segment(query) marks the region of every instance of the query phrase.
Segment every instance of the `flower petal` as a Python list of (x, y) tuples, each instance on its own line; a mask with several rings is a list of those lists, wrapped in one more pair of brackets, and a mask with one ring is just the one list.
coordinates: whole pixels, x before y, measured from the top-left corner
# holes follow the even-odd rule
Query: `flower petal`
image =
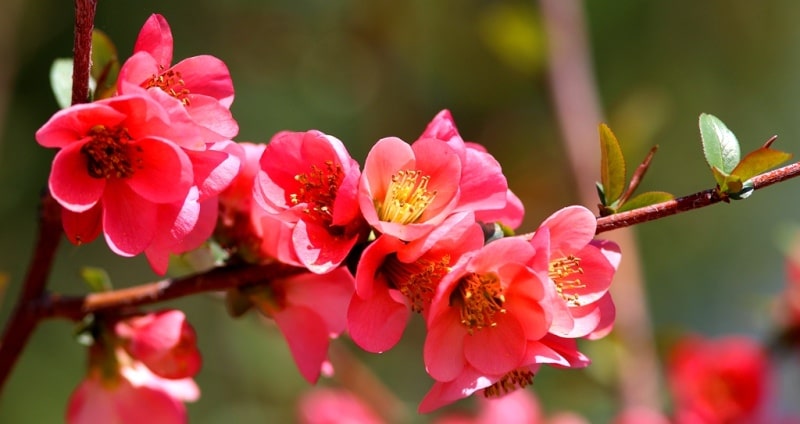
[(168, 68), (172, 62), (173, 46), (173, 38), (169, 24), (163, 16), (159, 14), (152, 14), (146, 21), (141, 29), (134, 46), (134, 53), (142, 51), (147, 52), (154, 57), (159, 65)]
[(377, 284), (370, 299), (363, 299), (357, 295), (353, 295), (348, 308), (348, 332), (352, 340), (361, 348), (371, 353), (381, 353), (392, 348), (401, 338), (411, 315), (409, 307), (404, 303), (398, 302), (391, 296), (388, 288), (384, 285)]
[(464, 355), (469, 363), (482, 373), (500, 375), (507, 373), (517, 368), (525, 353), (526, 344), (524, 330), (515, 317), (505, 314), (497, 314), (496, 326), (484, 328), (464, 337)]
[(181, 148), (168, 141), (154, 138), (139, 139), (135, 144), (137, 153), (137, 162), (141, 165), (129, 179), (125, 180), (131, 189), (143, 198), (156, 203), (169, 203), (184, 200), (192, 183), (192, 167), (188, 156)]
[(73, 143), (63, 148), (58, 152), (53, 160), (49, 182), (49, 189), (54, 198), (65, 208), (75, 212), (84, 212), (95, 206), (103, 194), (106, 187), (106, 178), (94, 178), (89, 175), (87, 159), (81, 152), (82, 143)]
[(302, 376), (309, 382), (315, 384), (320, 375), (322, 365), (326, 358), (329, 344), (329, 340), (325, 324), (321, 317), (311, 309), (304, 307), (288, 307), (274, 314), (273, 318), (286, 339), (293, 357)]
[(152, 241), (157, 227), (157, 206), (147, 201), (128, 188), (126, 184), (111, 180), (109, 184), (109, 189), (105, 191), (103, 199), (103, 227), (107, 243), (112, 251), (122, 256), (134, 256), (142, 252)]

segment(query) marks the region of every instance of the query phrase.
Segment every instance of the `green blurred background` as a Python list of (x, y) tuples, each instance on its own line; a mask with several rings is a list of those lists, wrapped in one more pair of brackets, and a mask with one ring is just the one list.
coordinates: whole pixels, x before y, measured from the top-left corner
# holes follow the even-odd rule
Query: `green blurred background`
[[(412, 142), (441, 108), (451, 109), (463, 137), (484, 144), (503, 166), (510, 185), (528, 207), (523, 230), (529, 231), (554, 210), (578, 201), (550, 99), (541, 16), (536, 1), (379, 1), (141, 0), (98, 3), (96, 26), (113, 37), (124, 61), (144, 20), (152, 13), (163, 13), (173, 29), (176, 60), (203, 53), (216, 56), (228, 63), (237, 92), (232, 111), (241, 128), (238, 140), (266, 142), (276, 131), (318, 129), (341, 138), (360, 162), (377, 139), (394, 135)], [(755, 148), (774, 133), (780, 135), (776, 148), (800, 153), (800, 2), (789, 0), (689, 0), (657, 1), (618, 0), (585, 2), (596, 78), (607, 121), (619, 137), (632, 168), (654, 143), (661, 147), (642, 187), (683, 195), (714, 186), (702, 157), (696, 120), (701, 111), (716, 114), (737, 134), (744, 150)], [(734, 332), (766, 338), (773, 327), (773, 299), (784, 286), (782, 242), (792, 234), (798, 205), (797, 180), (756, 193), (747, 201), (713, 207), (639, 226), (637, 232), (647, 283), (649, 305), (661, 353), (679, 333), (693, 331), (711, 336)], [(32, 136), (57, 108), (48, 85), (49, 65), (56, 58), (71, 55), (73, 2), (37, 0), (4, 0), (0, 8), (0, 180), (0, 270), (11, 282), (0, 307), (0, 324), (7, 321), (31, 252), (39, 193), (44, 188), (53, 152), (39, 147)], [(297, 372), (277, 330), (252, 316), (237, 321), (228, 318), (218, 297), (198, 296), (169, 304), (185, 309), (197, 329), (206, 364), (197, 378), (203, 393), (200, 401), (189, 406), (191, 423), (235, 423), (292, 422), (295, 397), (308, 388)], [(83, 376), (86, 350), (72, 341), (70, 322), (45, 322), (34, 335), (0, 398), (0, 423), (61, 423), (68, 395)], [(574, 409), (596, 422), (606, 422), (617, 410), (615, 393), (608, 386), (614, 365), (612, 339), (583, 345), (596, 362), (586, 371), (544, 370), (537, 378), (535, 388), (547, 411)], [(102, 241), (79, 248), (63, 243), (51, 281), (52, 290), (76, 294), (85, 290), (76, 273), (80, 265), (105, 266), (118, 287), (156, 279), (142, 258), (114, 258)], [(381, 356), (355, 352), (413, 411), (430, 384), (421, 362), (422, 325), (417, 319), (400, 346)], [(798, 414), (800, 373), (795, 359), (779, 362), (782, 391), (774, 407)], [(597, 149), (597, 140), (587, 140), (586, 149)], [(412, 415), (416, 423), (431, 419)]]

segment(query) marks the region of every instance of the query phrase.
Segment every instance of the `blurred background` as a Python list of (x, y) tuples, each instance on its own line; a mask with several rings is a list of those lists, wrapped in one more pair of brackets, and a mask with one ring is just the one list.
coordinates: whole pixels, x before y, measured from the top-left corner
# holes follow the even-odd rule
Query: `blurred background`
[[(143, 0), (135, 2), (99, 2), (96, 25), (116, 42), (122, 61), (129, 55), (141, 25), (151, 13), (162, 13), (172, 26), (176, 59), (208, 53), (227, 62), (237, 93), (232, 109), (241, 129), (237, 141), (266, 142), (276, 131), (317, 129), (339, 137), (361, 163), (373, 142), (388, 135), (414, 141), (437, 111), (450, 108), (463, 138), (481, 143), (500, 161), (511, 186), (527, 207), (522, 231), (530, 231), (557, 208), (580, 202), (553, 107), (547, 67), (545, 28), (538, 2), (505, 0), (375, 1)], [(713, 187), (714, 181), (702, 157), (697, 118), (702, 111), (715, 114), (736, 133), (744, 150), (752, 150), (776, 133), (778, 149), (800, 153), (800, 3), (792, 0), (689, 0), (657, 1), (618, 0), (584, 2), (595, 79), (606, 121), (619, 137), (631, 170), (655, 143), (661, 146), (641, 189), (669, 191), (679, 196)], [(719, 205), (636, 227), (647, 293), (647, 304), (661, 356), (679, 334), (694, 332), (710, 336), (741, 332), (766, 340), (774, 329), (774, 299), (784, 287), (784, 245), (798, 222), (798, 181), (792, 181), (755, 193), (748, 201)], [(10, 282), (0, 307), (0, 323), (5, 326), (31, 253), (38, 203), (54, 152), (37, 146), (32, 134), (58, 109), (47, 82), (51, 61), (72, 55), (73, 3), (48, 0), (4, 0), (0, 8), (0, 274)], [(238, 320), (229, 319), (219, 298), (198, 295), (168, 305), (183, 308), (198, 332), (205, 365), (197, 379), (203, 398), (188, 407), (191, 423), (242, 423), (293, 422), (296, 397), (310, 387), (300, 376), (277, 329), (250, 315)], [(61, 423), (68, 396), (83, 376), (86, 350), (72, 340), (72, 323), (47, 321), (37, 329), (0, 398), (0, 423)], [(595, 363), (584, 371), (543, 369), (533, 386), (546, 411), (573, 410), (596, 422), (606, 422), (619, 410), (614, 385), (614, 351), (620, 348), (613, 334), (606, 340), (581, 345)], [(335, 346), (362, 361), (409, 407), (411, 421), (423, 423), (436, 416), (418, 416), (412, 412), (431, 384), (421, 363), (423, 324), (416, 319), (400, 346), (380, 356), (361, 353), (344, 339)], [(77, 271), (83, 265), (106, 267), (117, 287), (156, 280), (143, 258), (115, 258), (101, 241), (79, 248), (63, 243), (49, 287), (61, 293), (84, 293)], [(776, 363), (781, 391), (773, 407), (800, 415), (798, 356)], [(586, 154), (597, 154), (597, 138), (585, 140)], [(452, 409), (471, 407), (467, 400)]]

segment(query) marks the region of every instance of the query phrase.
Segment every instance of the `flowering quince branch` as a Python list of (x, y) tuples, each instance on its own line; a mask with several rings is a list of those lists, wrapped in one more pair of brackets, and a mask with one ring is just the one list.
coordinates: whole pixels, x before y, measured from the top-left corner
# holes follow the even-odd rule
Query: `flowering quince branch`
[[(609, 289), (622, 255), (616, 243), (594, 239), (595, 234), (726, 201), (747, 189), (756, 190), (798, 175), (800, 163), (756, 175), (787, 155), (765, 146), (737, 162), (718, 162), (713, 151), (732, 148), (731, 134), (710, 115), (701, 116), (701, 129), (719, 129), (717, 133), (702, 132), (707, 158), (719, 185), (714, 189), (616, 214), (636, 187), (623, 194), (624, 170), (607, 166), (601, 192), (609, 216), (597, 217), (586, 208), (570, 205), (550, 215), (534, 233), (513, 236), (524, 216), (523, 204), (509, 188), (499, 163), (480, 145), (463, 140), (449, 111), (440, 111), (413, 144), (392, 136), (379, 140), (369, 152), (362, 170), (338, 138), (316, 130), (277, 133), (267, 145), (232, 141), (239, 129), (229, 110), (235, 93), (226, 65), (213, 56), (196, 56), (173, 63), (173, 36), (164, 16), (152, 15), (143, 26), (130, 57), (121, 67), (114, 92), (95, 94), (91, 103), (87, 84), (95, 1), (77, 1), (73, 105), (54, 114), (35, 134), (40, 146), (57, 149), (43, 206), (36, 249), (21, 294), (0, 346), (0, 387), (38, 322), (46, 318), (63, 318), (82, 323), (79, 333), (89, 344), (89, 371), (68, 402), (67, 422), (181, 422), (187, 417), (184, 404), (200, 396), (193, 378), (202, 365), (195, 334), (182, 312), (170, 309), (144, 313), (137, 307), (199, 293), (224, 291), (231, 316), (253, 309), (273, 320), (283, 334), (301, 375), (312, 384), (329, 368), (329, 340), (345, 333), (366, 352), (385, 352), (398, 343), (413, 312), (421, 315), (427, 326), (423, 355), (427, 372), (435, 381), (418, 408), (425, 413), (477, 392), (495, 398), (529, 385), (542, 365), (580, 369), (591, 362), (577, 347), (576, 339), (600, 339), (611, 331), (617, 314)], [(212, 237), (227, 251), (229, 263), (198, 274), (80, 296), (45, 294), (45, 286), (62, 231), (74, 245), (86, 244), (102, 234), (110, 249), (123, 257), (144, 254), (155, 273), (166, 274), (169, 256), (195, 250)], [(609, 129), (600, 137), (612, 151), (617, 144)]]
[[(690, 195), (603, 217), (598, 217), (596, 233), (597, 234), (646, 222), (688, 211), (712, 205), (721, 202), (728, 202), (728, 198), (715, 189), (708, 189)], [(752, 178), (753, 190), (758, 190), (783, 181), (794, 178), (800, 175), (800, 161), (759, 175)]]

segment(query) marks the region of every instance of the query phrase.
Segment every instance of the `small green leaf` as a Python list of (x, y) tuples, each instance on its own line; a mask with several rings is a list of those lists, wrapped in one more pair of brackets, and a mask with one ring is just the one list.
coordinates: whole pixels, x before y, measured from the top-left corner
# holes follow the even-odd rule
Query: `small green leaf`
[(766, 171), (783, 163), (791, 158), (793, 154), (765, 147), (762, 147), (747, 154), (731, 173), (737, 176), (743, 180), (748, 180)]
[(635, 196), (618, 208), (617, 213), (631, 210), (663, 202), (674, 199), (674, 196), (670, 193), (658, 191), (650, 191)]
[(117, 50), (112, 40), (103, 32), (95, 28), (92, 33), (92, 42), (91, 57), (92, 61), (91, 74), (92, 78), (97, 82), (97, 87), (94, 91), (94, 100), (110, 97), (116, 92), (116, 83), (120, 67)]
[(71, 105), (72, 82), (73, 60), (70, 58), (59, 58), (54, 61), (50, 69), (50, 83), (57, 103), (60, 108), (65, 108)]
[(80, 271), (80, 276), (87, 284), (92, 292), (102, 292), (111, 290), (112, 286), (110, 278), (106, 271), (102, 268), (90, 267), (83, 267)]
[(619, 142), (609, 127), (605, 124), (600, 124), (599, 129), (601, 153), (601, 181), (604, 191), (603, 205), (608, 205), (618, 200), (623, 193), (625, 188), (625, 178), (626, 174), (625, 163), (621, 148)]
[(717, 183), (718, 187), (721, 192), (727, 192), (728, 190), (727, 182), (730, 176), (730, 175), (721, 170), (715, 166), (712, 166), (711, 169)]
[(730, 174), (740, 161), (740, 149), (738, 141), (735, 136), (722, 121), (711, 114), (700, 114), (699, 123), (705, 159), (710, 167), (715, 167), (727, 174)]

